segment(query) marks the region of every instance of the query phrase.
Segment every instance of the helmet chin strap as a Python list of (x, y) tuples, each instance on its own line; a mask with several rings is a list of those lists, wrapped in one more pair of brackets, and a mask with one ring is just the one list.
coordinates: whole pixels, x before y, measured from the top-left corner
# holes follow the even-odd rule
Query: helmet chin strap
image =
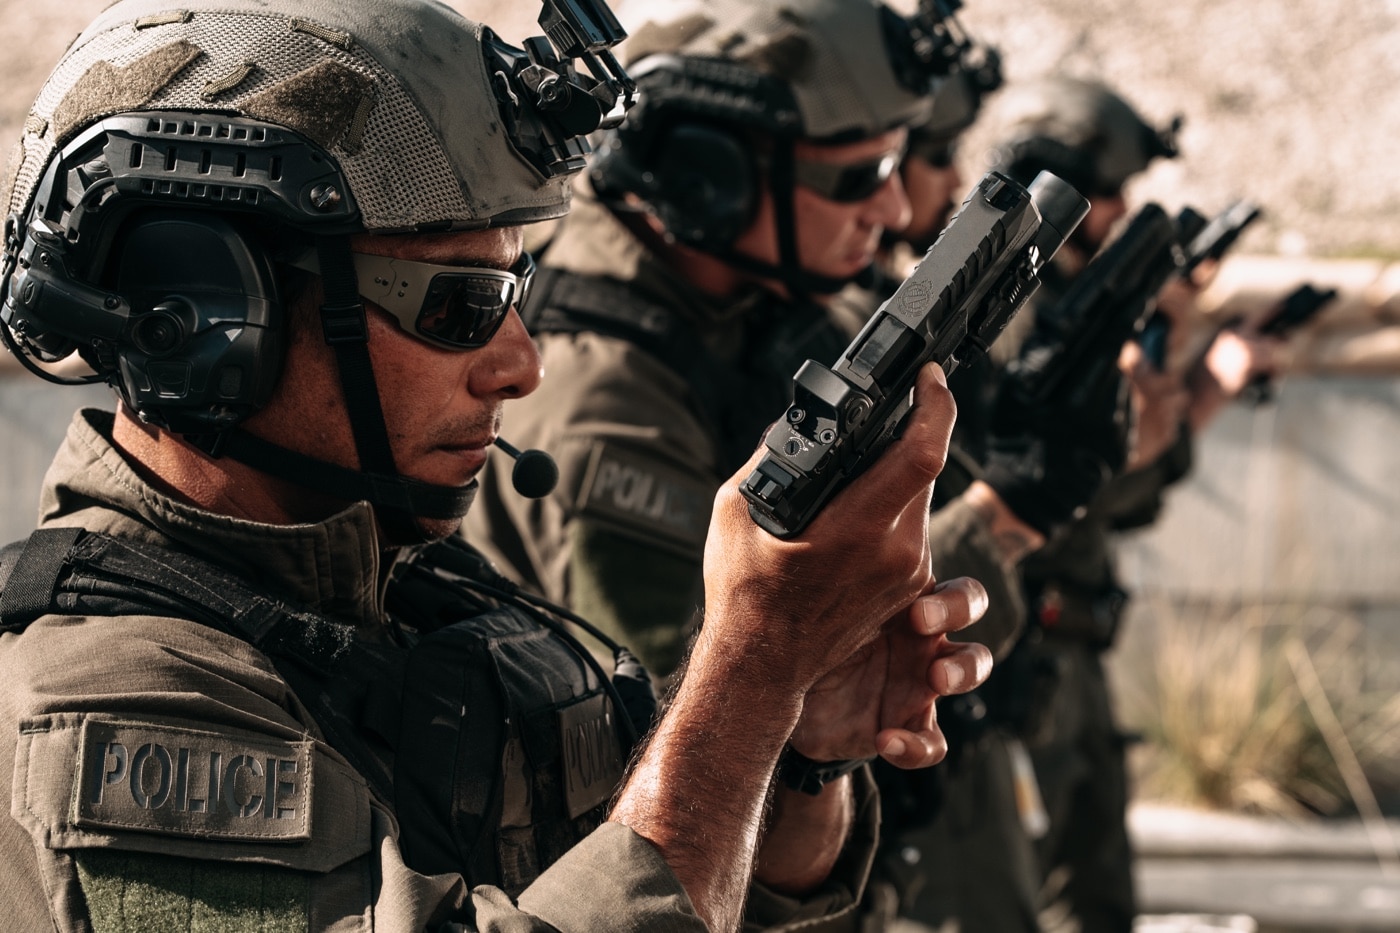
[(852, 282), (860, 280), (867, 270), (850, 277), (830, 277), (811, 272), (802, 267), (798, 254), (795, 203), (796, 174), (795, 141), (789, 137), (780, 137), (774, 140), (774, 148), (769, 163), (769, 187), (773, 202), (779, 250), (779, 263), (771, 263), (743, 254), (729, 247), (717, 252), (717, 256), (733, 267), (758, 276), (783, 282), (795, 299), (810, 301), (814, 295), (831, 295), (840, 291)]
[(375, 509), (376, 517), (391, 538), (402, 543), (426, 542), (433, 537), (422, 530), (417, 519), (458, 520), (465, 516), (476, 494), (476, 481), (462, 487), (431, 484), (400, 475), (394, 461), (368, 347), (368, 333), (364, 301), (360, 298), (348, 236), (320, 236), (318, 250), (324, 294), (320, 315), (326, 342), (335, 350), (342, 392), (361, 468), (357, 471), (292, 451), (236, 428), (225, 437), (219, 452), (236, 461), (293, 484), (348, 501), (368, 501)]

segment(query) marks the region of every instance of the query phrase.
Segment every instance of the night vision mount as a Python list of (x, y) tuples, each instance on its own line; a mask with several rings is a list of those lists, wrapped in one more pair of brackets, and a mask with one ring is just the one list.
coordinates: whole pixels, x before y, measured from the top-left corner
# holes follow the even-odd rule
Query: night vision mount
[(998, 89), (1003, 81), (1000, 56), (995, 48), (975, 42), (959, 23), (955, 12), (962, 7), (961, 0), (920, 0), (917, 11), (907, 18), (886, 8), (885, 35), (893, 68), (901, 83), (915, 94), (926, 94), (934, 91), (939, 81), (957, 75), (970, 84), (978, 96)]
[[(591, 148), (585, 137), (592, 132), (618, 127), (636, 98), (636, 86), (610, 50), (628, 36), (604, 0), (546, 0), (538, 22), (547, 35), (525, 39), (522, 50), (504, 43), (490, 28), (482, 31), (488, 66), (493, 72), (492, 84), (508, 134), (519, 152), (545, 177), (556, 177), (581, 171)], [(581, 74), (574, 61), (581, 60), (590, 74)]]

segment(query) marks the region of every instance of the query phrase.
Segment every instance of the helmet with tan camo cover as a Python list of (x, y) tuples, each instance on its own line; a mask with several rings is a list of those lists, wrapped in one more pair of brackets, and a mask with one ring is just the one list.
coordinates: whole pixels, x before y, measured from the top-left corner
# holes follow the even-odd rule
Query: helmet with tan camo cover
[[(903, 17), (876, 0), (636, 0), (619, 10), (633, 32), (623, 49), (629, 70), (638, 83), (641, 99), (624, 125), (604, 138), (589, 174), (603, 198), (638, 197), (676, 240), (804, 291), (830, 291), (844, 284), (811, 275), (798, 267), (790, 211), (793, 142), (800, 140), (830, 143), (853, 142), (924, 121), (930, 113), (932, 89), (956, 66), (943, 14)], [(729, 248), (753, 219), (765, 181), (778, 207), (780, 264), (759, 263)], [(938, 0), (949, 16), (956, 3)]]
[(1065, 76), (1056, 76), (1005, 88), (996, 106), (997, 140), (992, 156), (994, 167), (1027, 184), (1042, 169), (1053, 172), (1087, 195), (1115, 195), (1131, 176), (1145, 170), (1154, 158), (1175, 158), (1178, 153), (1176, 137), (1180, 124), (1179, 116), (1162, 129), (1149, 124), (1127, 101), (1100, 82)]
[[(0, 198), (7, 208), (0, 335), (22, 362), (44, 378), (54, 378), (30, 358), (51, 362), (76, 351), (139, 417), (238, 458), (235, 426), (268, 401), (281, 373), (284, 318), (279, 282), (301, 253), (317, 256), (328, 301), (321, 317), (346, 373), (346, 352), (368, 361), (361, 304), (347, 234), (473, 229), (550, 219), (568, 211), (568, 176), (584, 167), (587, 133), (617, 124), (634, 88), (608, 49), (626, 36), (602, 0), (546, 0), (540, 22), (550, 37), (528, 40), (520, 50), (433, 0), (123, 0), (106, 9), (72, 44), (37, 96)], [(355, 434), (383, 434), (383, 423), (365, 425), (349, 400)], [(396, 480), (385, 439), (377, 473)], [(270, 472), (295, 473), (295, 468), (259, 463)], [(368, 366), (359, 395), (374, 388)], [(441, 510), (441, 497), (418, 512)]]

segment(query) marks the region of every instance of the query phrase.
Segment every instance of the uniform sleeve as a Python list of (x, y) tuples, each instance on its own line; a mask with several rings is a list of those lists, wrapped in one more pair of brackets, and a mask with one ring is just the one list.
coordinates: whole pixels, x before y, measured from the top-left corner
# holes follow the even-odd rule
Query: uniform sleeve
[(989, 598), (988, 610), (980, 621), (962, 632), (958, 636), (987, 645), (997, 662), (1002, 660), (1014, 645), (1025, 623), (1026, 613), (1018, 572), (1004, 566), (995, 542), (981, 517), (963, 499), (955, 499), (931, 515), (929, 531), (933, 570), (937, 579), (944, 580), (965, 576), (978, 580), (986, 588)]
[(1114, 530), (1124, 531), (1148, 526), (1156, 521), (1163, 507), (1165, 490), (1185, 477), (1190, 471), (1193, 459), (1193, 443), (1190, 431), (1183, 428), (1175, 444), (1156, 460), (1141, 469), (1114, 478), (1103, 493), (1100, 506)]
[(393, 815), (375, 799), (361, 775), (318, 737), (309, 716), (264, 657), (239, 640), (179, 619), (131, 618), (42, 618), (21, 634), (0, 637), (0, 773), (14, 774), (9, 818), (0, 820), (0, 852), (8, 869), (1, 890), (15, 928), (120, 933), (163, 929), (295, 931), (352, 930), (594, 933), (602, 929), (702, 930), (679, 883), (650, 845), (621, 827), (604, 827), (571, 851), (514, 902), (496, 888), (468, 889), (461, 875), (422, 875), (404, 865)]
[(861, 933), (870, 906), (863, 901), (875, 856), (879, 830), (879, 801), (874, 780), (868, 766), (853, 773), (856, 813), (852, 831), (836, 864), (824, 883), (803, 898), (794, 898), (776, 893), (756, 883), (751, 887), (744, 923), (744, 933), (757, 933), (762, 930), (813, 933)]

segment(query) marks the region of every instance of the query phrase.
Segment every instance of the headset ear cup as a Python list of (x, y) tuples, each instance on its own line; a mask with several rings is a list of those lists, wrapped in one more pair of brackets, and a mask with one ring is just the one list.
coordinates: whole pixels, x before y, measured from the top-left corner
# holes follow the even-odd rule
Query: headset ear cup
[(669, 233), (682, 243), (704, 249), (723, 249), (729, 247), (752, 221), (757, 205), (754, 159), (748, 147), (733, 133), (702, 124), (683, 123), (673, 126), (658, 146), (647, 170), (653, 179), (649, 201)]
[(284, 314), (273, 267), (265, 249), (224, 218), (196, 211), (148, 211), (127, 222), (119, 238), (122, 248), (110, 268), (117, 291), (131, 302), (131, 317), (125, 338), (115, 345), (119, 390), (127, 404), (147, 419), (178, 433), (207, 434), (226, 430), (268, 402), (280, 375), (284, 348)]

